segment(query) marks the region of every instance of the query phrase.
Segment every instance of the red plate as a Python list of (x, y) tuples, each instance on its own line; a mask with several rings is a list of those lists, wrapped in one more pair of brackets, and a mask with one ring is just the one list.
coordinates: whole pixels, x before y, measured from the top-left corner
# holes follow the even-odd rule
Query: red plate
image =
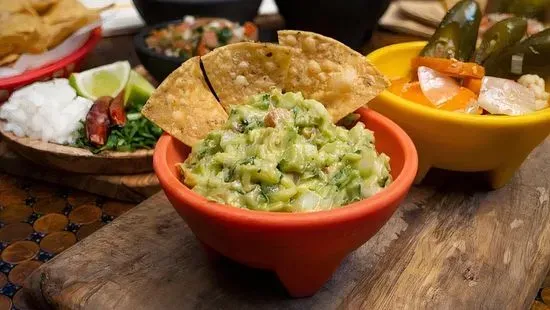
[(8, 99), (11, 93), (19, 88), (28, 85), (37, 81), (45, 81), (54, 78), (67, 78), (72, 72), (77, 71), (85, 56), (92, 51), (102, 37), (101, 28), (98, 27), (91, 32), (90, 36), (83, 46), (82, 46), (71, 54), (66, 56), (58, 61), (45, 66), (27, 71), (17, 76), (5, 78), (0, 78), (0, 103)]

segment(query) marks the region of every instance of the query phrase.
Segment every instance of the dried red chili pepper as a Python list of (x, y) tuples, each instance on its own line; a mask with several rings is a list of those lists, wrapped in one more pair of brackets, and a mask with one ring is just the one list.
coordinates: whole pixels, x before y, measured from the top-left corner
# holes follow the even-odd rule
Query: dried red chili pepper
[(112, 97), (108, 96), (102, 96), (96, 100), (90, 109), (86, 117), (86, 131), (89, 141), (97, 146), (102, 146), (106, 143), (109, 132), (110, 123), (109, 112), (109, 108), (113, 99)]
[(124, 90), (123, 90), (111, 101), (109, 109), (109, 113), (111, 122), (112, 125), (119, 126), (124, 126), (126, 122), (126, 113), (124, 107)]

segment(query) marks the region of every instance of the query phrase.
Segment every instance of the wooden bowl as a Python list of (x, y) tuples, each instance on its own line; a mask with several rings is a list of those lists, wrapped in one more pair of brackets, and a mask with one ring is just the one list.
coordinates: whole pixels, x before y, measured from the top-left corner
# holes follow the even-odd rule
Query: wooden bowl
[(153, 150), (138, 150), (134, 152), (124, 152), (106, 151), (99, 154), (94, 154), (88, 150), (79, 148), (51, 143), (40, 140), (27, 137), (19, 137), (2, 129), (4, 122), (0, 120), (0, 137), (8, 144), (9, 148), (25, 158), (40, 165), (76, 173), (95, 174), (128, 174), (143, 173), (153, 171), (152, 166)]

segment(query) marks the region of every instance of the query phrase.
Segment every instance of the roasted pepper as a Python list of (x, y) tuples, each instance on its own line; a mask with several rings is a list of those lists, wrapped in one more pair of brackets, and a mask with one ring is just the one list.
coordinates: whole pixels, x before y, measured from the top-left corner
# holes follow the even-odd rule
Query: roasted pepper
[(469, 61), (474, 51), (476, 43), (478, 30), (481, 18), (481, 12), (479, 6), (475, 0), (462, 0), (452, 7), (445, 16), (434, 34), (419, 55), (424, 56), (444, 58), (454, 58), (463, 61)]
[(525, 19), (517, 17), (512, 17), (496, 23), (484, 33), (481, 44), (476, 51), (473, 59), (476, 63), (481, 64), (491, 55), (500, 53), (505, 48), (513, 45), (520, 41), (524, 36), (527, 30), (527, 22)]
[(510, 47), (506, 48), (500, 53), (491, 55), (484, 63), (487, 75), (504, 78), (510, 78), (515, 79), (524, 74), (536, 74), (543, 77), (550, 76), (550, 63), (549, 59), (550, 51), (550, 28), (534, 35)]
[(113, 98), (108, 96), (104, 96), (97, 99), (92, 106), (89, 111), (86, 117), (86, 121), (85, 126), (88, 139), (93, 144), (97, 146), (102, 146), (106, 143), (109, 132), (110, 123), (109, 112), (109, 108)]
[(123, 90), (112, 100), (110, 105), (109, 108), (109, 112), (111, 124), (117, 126), (124, 126), (126, 123), (126, 113), (124, 107), (124, 90)]

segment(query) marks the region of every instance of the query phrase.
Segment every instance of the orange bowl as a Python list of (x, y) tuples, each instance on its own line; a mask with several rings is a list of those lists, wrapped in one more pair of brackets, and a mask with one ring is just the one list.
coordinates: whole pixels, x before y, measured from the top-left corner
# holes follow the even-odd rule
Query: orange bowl
[(391, 172), (395, 182), (376, 195), (341, 208), (324, 211), (305, 213), (275, 213), (242, 209), (212, 202), (192, 191), (181, 182), (176, 166), (187, 158), (190, 149), (171, 136), (164, 134), (157, 143), (154, 154), (153, 166), (163, 189), (171, 203), (209, 253), (219, 254), (250, 267), (271, 270), (275, 272), (289, 293), (295, 297), (311, 296), (328, 280), (344, 258), (371, 238), (388, 220), (409, 191), (417, 170), (418, 160), (414, 144), (404, 131), (389, 119), (371, 110), (360, 108), (357, 112), (367, 128), (374, 132), (377, 150), (390, 156)]

